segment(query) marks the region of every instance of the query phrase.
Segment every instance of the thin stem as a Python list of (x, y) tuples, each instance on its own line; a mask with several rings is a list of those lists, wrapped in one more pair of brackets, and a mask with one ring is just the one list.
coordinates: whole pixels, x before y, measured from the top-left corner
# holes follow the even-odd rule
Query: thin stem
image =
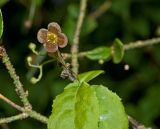
[(13, 122), (13, 121), (21, 119), (24, 119), (28, 117), (29, 116), (25, 113), (21, 113), (21, 114), (9, 117), (5, 118), (1, 118), (0, 120), (0, 124)]
[(145, 126), (134, 119), (133, 117), (129, 116), (128, 115), (128, 119), (131, 124), (133, 128), (134, 129), (152, 129), (150, 128), (145, 127)]
[[(160, 38), (158, 37), (159, 38), (154, 38), (145, 40), (141, 40), (133, 42), (128, 43), (124, 45), (124, 49), (127, 50), (139, 48), (145, 47), (158, 44), (160, 43)], [(81, 52), (78, 54), (78, 58), (82, 58), (86, 56), (87, 52)], [(63, 56), (67, 59), (71, 58), (71, 55), (68, 53), (65, 53), (61, 55), (65, 55)]]
[(26, 108), (30, 109), (32, 108), (30, 103), (29, 102), (27, 97), (27, 93), (24, 91), (23, 86), (19, 78), (19, 75), (18, 77), (13, 66), (11, 63), (9, 58), (6, 52), (5, 48), (1, 47), (0, 48), (0, 52), (2, 53), (0, 53), (2, 56), (2, 60), (5, 65), (7, 70), (8, 70), (9, 73), (11, 78), (13, 79), (16, 89), (15, 89), (17, 93), (21, 99), (21, 100), (23, 103), (25, 107)]
[(106, 0), (96, 11), (90, 14), (89, 18), (94, 19), (96, 19), (106, 12), (111, 6), (112, 5), (112, 1), (110, 0)]
[(6, 97), (4, 96), (0, 93), (0, 99), (1, 99), (16, 109), (23, 112), (24, 110), (22, 107), (16, 104), (10, 100)]
[(23, 112), (23, 113), (18, 115), (6, 118), (4, 118), (0, 119), (0, 124), (3, 123), (8, 123), (13, 121), (16, 120), (25, 118), (29, 116), (42, 122), (43, 123), (47, 123), (48, 119), (48, 118), (40, 114), (35, 111), (32, 110), (31, 105), (28, 100), (26, 93), (23, 88), (23, 86), (19, 79), (19, 78), (16, 74), (15, 70), (12, 65), (6, 52), (5, 48), (1, 47), (0, 48), (0, 57), (2, 57), (2, 60), (6, 67), (11, 77), (14, 81), (14, 85), (15, 83), (16, 90), (24, 105), (24, 107), (25, 108), (21, 107), (10, 100), (2, 95), (1, 93), (0, 95), (0, 99), (4, 100), (6, 102), (12, 106), (13, 107)]
[(30, 110), (32, 111), (26, 111), (26, 112), (28, 115), (29, 116), (32, 118), (33, 118), (45, 124), (47, 124), (48, 118), (44, 116), (39, 113), (36, 112), (36, 111)]
[[(33, 118), (39, 121), (41, 121), (41, 122), (46, 124), (48, 120), (48, 118), (40, 114), (35, 111), (26, 109), (16, 104), (1, 94), (0, 95), (0, 99), (4, 100), (5, 102), (9, 104), (16, 109), (22, 112), (22, 114), (7, 118), (0, 119), (0, 124), (4, 123), (8, 123), (13, 121), (16, 120), (21, 119), (21, 117), (27, 118), (28, 116)], [(22, 116), (25, 114), (26, 117)]]
[(73, 40), (73, 44), (71, 48), (71, 54), (72, 62), (71, 60), (72, 68), (73, 71), (76, 75), (78, 72), (78, 67), (79, 67), (78, 63), (78, 59), (79, 45), (78, 47), (79, 43), (79, 38), (81, 30), (81, 29), (85, 15), (87, 3), (87, 0), (81, 0), (80, 7), (80, 11), (79, 16), (77, 21), (77, 25), (75, 31)]
[(158, 37), (159, 38), (154, 38), (146, 40), (141, 40), (134, 42), (129, 43), (125, 45), (124, 46), (125, 50), (136, 49), (134, 48), (139, 48), (147, 46), (154, 45), (160, 43), (160, 38)]
[(32, 25), (33, 19), (35, 14), (36, 8), (36, 4), (35, 0), (33, 0), (32, 2), (31, 0), (31, 5), (30, 6), (28, 19), (25, 21), (24, 25), (28, 28), (30, 28)]
[(57, 54), (57, 59), (62, 65), (63, 69), (61, 73), (61, 77), (64, 79), (66, 79), (66, 78), (70, 80), (71, 81), (75, 81), (77, 78), (77, 74), (76, 74), (72, 71), (69, 63), (66, 63), (62, 55), (58, 49)]

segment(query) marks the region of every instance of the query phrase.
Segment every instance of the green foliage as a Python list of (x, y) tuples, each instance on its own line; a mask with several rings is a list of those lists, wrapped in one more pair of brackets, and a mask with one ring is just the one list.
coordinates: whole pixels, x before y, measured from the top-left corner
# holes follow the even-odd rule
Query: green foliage
[(93, 87), (95, 90), (99, 104), (100, 119), (99, 122), (99, 129), (128, 129), (128, 118), (126, 114), (123, 106), (121, 102), (121, 99), (114, 93), (107, 88), (101, 85), (94, 85)]
[(3, 33), (3, 19), (1, 9), (0, 12), (0, 39)]
[(98, 129), (98, 102), (95, 95), (93, 88), (92, 88), (86, 83), (82, 83), (79, 87), (79, 83), (73, 83), (66, 87), (63, 93), (57, 96), (55, 100), (54, 101), (52, 113), (49, 119), (48, 124), (48, 129), (83, 129)]
[(52, 113), (49, 119), (48, 124), (48, 129), (107, 129), (128, 129), (128, 121), (127, 116), (125, 113), (124, 108), (121, 102), (119, 97), (114, 93), (113, 93), (105, 87), (100, 85), (92, 86), (84, 82), (80, 84), (81, 83), (75, 82), (77, 83), (72, 83), (67, 86), (64, 90), (64, 92), (57, 96), (53, 103), (53, 106)]
[(105, 72), (102, 70), (93, 70), (95, 71), (91, 71), (79, 74), (78, 77), (78, 78), (81, 83), (84, 82), (88, 82), (96, 77), (101, 74)]
[(98, 47), (92, 50), (86, 52), (86, 57), (92, 60), (101, 60), (108, 61), (111, 57), (112, 55), (113, 61), (113, 62), (117, 64), (118, 63), (120, 63), (123, 58), (124, 54), (124, 46), (122, 42), (118, 39), (115, 39), (115, 40), (112, 46), (110, 47)]
[(92, 60), (109, 60), (111, 56), (111, 48), (107, 47), (98, 47), (94, 49), (86, 52), (86, 57)]
[[(90, 86), (90, 85), (85, 82), (87, 82), (91, 80), (100, 74), (104, 72), (100, 70), (96, 70), (98, 71), (90, 71), (79, 75), (80, 83), (78, 81), (70, 84), (64, 89), (64, 92), (57, 96), (53, 103), (52, 109), (52, 113), (49, 119), (48, 124), (48, 129), (128, 129), (128, 119), (123, 106), (121, 102), (121, 99), (114, 93), (107, 88), (101, 85), (96, 85)], [(116, 120), (116, 125), (115, 123)]]
[[(26, 89), (29, 93), (29, 99), (33, 105), (33, 108), (43, 114), (50, 114), (51, 111), (50, 106), (50, 100), (63, 91), (64, 86), (70, 82), (63, 80), (59, 77), (60, 69), (55, 62), (45, 65), (44, 70), (44, 75), (41, 81), (35, 86), (29, 83), (26, 78), (26, 73), (31, 70), (25, 63), (25, 58), (30, 52), (27, 48), (29, 42), (35, 42), (38, 48), (43, 45), (37, 43), (36, 36), (38, 29), (42, 27), (46, 27), (49, 22), (55, 21), (60, 24), (67, 35), (71, 44), (75, 27), (77, 18), (79, 11), (79, 1), (71, 0), (67, 1), (63, 0), (46, 0), (41, 4), (37, 3), (38, 7), (36, 10), (34, 17), (34, 23), (29, 30), (24, 27), (24, 22), (28, 15), (31, 4), (34, 0), (11, 0), (5, 4), (2, 3), (8, 0), (0, 0), (0, 6), (2, 7), (3, 15), (5, 18), (5, 33), (3, 33), (3, 44), (0, 44), (5, 46), (13, 64), (23, 83)], [(160, 129), (159, 121), (160, 115), (159, 90), (160, 83), (159, 78), (160, 56), (160, 45), (155, 46), (147, 47), (140, 49), (127, 50), (124, 55), (123, 62), (119, 64), (113, 64), (107, 60), (104, 64), (100, 65), (93, 61), (84, 58), (79, 60), (80, 63), (79, 72), (97, 69), (102, 69), (106, 72), (104, 75), (94, 79), (95, 84), (103, 83), (119, 95), (122, 99), (128, 114), (132, 116), (142, 123), (147, 125), (155, 129)], [(126, 44), (130, 42), (160, 36), (157, 32), (159, 30), (160, 20), (160, 0), (113, 0), (110, 8), (102, 15), (94, 21), (98, 26), (88, 33), (85, 34), (86, 27), (90, 26), (91, 22), (86, 23), (88, 16), (98, 9), (105, 0), (90, 0), (88, 3), (87, 11), (80, 38), (80, 43), (79, 52), (94, 49), (98, 46), (109, 46), (116, 37), (118, 37)], [(13, 102), (21, 105), (18, 98), (14, 92), (13, 83), (3, 65), (0, 62), (0, 92), (10, 99), (11, 97)], [(9, 128), (14, 129), (36, 129), (34, 128), (45, 129), (47, 125), (37, 124), (33, 121), (27, 120), (13, 122), (12, 124), (8, 124)], [(7, 104), (0, 100), (0, 117), (15, 115), (15, 110)], [(127, 71), (124, 70), (124, 64), (128, 64), (130, 69)], [(64, 52), (70, 52), (70, 44), (64, 50)], [(71, 17), (69, 15), (69, 11), (68, 9), (70, 5), (75, 6), (70, 9)], [(36, 76), (38, 71), (33, 73)], [(40, 58), (48, 59), (42, 56)], [(39, 61), (38, 64), (43, 62)], [(30, 75), (32, 78), (33, 74)], [(35, 0), (40, 1), (42, 0)]]
[(77, 89), (75, 105), (75, 121), (74, 119), (75, 127), (77, 129), (98, 129), (99, 113), (99, 107), (97, 98), (94, 90), (90, 85), (86, 83), (82, 83), (78, 89)]
[(74, 115), (75, 111), (74, 113), (75, 96), (77, 89), (78, 85), (77, 83), (73, 84), (75, 83), (69, 85), (69, 88), (65, 88), (63, 93), (57, 96), (55, 100), (54, 100), (52, 112), (51, 116), (49, 118), (48, 125), (48, 129), (64, 129), (65, 126), (66, 129), (70, 129), (74, 128)]
[(113, 46), (112, 45), (112, 50), (113, 62), (117, 64), (117, 63), (121, 62), (122, 58), (123, 60), (124, 52), (124, 48), (123, 44), (119, 39), (115, 39)]

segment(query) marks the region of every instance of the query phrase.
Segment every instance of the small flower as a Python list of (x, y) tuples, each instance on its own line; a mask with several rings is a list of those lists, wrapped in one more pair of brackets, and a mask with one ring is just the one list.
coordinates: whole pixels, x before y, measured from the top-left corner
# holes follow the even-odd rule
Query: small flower
[(62, 34), (60, 26), (57, 23), (53, 22), (51, 23), (49, 23), (48, 26), (48, 30), (43, 28), (38, 31), (37, 36), (38, 41), (43, 44), (43, 45), (47, 52), (52, 53), (56, 52), (58, 49), (58, 47), (62, 48), (66, 46), (68, 41), (67, 37), (63, 32)]

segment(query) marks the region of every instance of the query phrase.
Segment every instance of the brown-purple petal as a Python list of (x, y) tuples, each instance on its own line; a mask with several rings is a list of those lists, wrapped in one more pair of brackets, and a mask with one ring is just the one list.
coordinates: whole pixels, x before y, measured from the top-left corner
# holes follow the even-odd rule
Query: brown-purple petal
[(43, 28), (39, 30), (37, 34), (37, 38), (40, 43), (45, 43), (47, 40), (47, 36), (48, 30)]
[(56, 44), (52, 44), (47, 42), (47, 43), (44, 44), (44, 49), (45, 47), (46, 51), (52, 53), (57, 51), (58, 49), (58, 45)]
[(58, 46), (62, 48), (66, 46), (68, 42), (68, 40), (67, 36), (63, 33), (59, 33), (58, 36)]
[(52, 22), (48, 24), (48, 31), (52, 32), (53, 33), (57, 34), (62, 31), (61, 30), (61, 29), (59, 25), (55, 22)]

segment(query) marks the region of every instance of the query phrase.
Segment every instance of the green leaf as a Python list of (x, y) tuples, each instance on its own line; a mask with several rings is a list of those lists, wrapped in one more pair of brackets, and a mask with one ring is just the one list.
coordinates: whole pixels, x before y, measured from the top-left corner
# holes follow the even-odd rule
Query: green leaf
[(79, 74), (78, 77), (78, 78), (81, 83), (84, 82), (88, 82), (96, 77), (101, 74), (105, 72), (102, 70), (93, 70), (95, 71), (91, 71)]
[(75, 125), (74, 124), (74, 119), (75, 113), (74, 109), (75, 105), (75, 99), (76, 99), (75, 97), (77, 89), (78, 84), (79, 83), (75, 84), (74, 83), (69, 85), (69, 88), (66, 88), (63, 93), (57, 96), (53, 103), (52, 109), (52, 113), (50, 117), (49, 116), (48, 125), (48, 129), (74, 129)]
[(82, 83), (81, 85), (78, 83), (72, 83), (65, 88), (63, 93), (57, 96), (55, 100), (54, 100), (52, 113), (50, 117), (49, 118), (48, 125), (48, 129), (98, 129), (98, 115), (99, 117), (98, 103), (94, 89), (91, 87), (86, 83)]
[(86, 53), (86, 57), (92, 60), (106, 60), (110, 59), (111, 53), (111, 49), (107, 47), (99, 47), (94, 49), (90, 51), (87, 51)]
[(124, 54), (124, 48), (123, 44), (119, 39), (115, 39), (114, 43), (112, 47), (112, 50), (113, 62), (117, 64), (118, 63), (120, 63), (123, 58)]
[(0, 39), (3, 33), (3, 19), (1, 9), (0, 10)]
[(97, 97), (97, 98), (99, 102), (99, 110), (100, 114), (99, 118), (99, 129), (128, 129), (128, 118), (126, 114), (123, 106), (121, 102), (121, 99), (114, 93), (107, 88), (101, 85), (95, 85), (93, 86), (92, 86), (95, 90)]
[(95, 93), (93, 87), (90, 87), (89, 84), (85, 83), (82, 83), (82, 84), (78, 90), (77, 93), (76, 97), (75, 112), (75, 123), (76, 129), (98, 129), (99, 112), (99, 110), (98, 101)]

